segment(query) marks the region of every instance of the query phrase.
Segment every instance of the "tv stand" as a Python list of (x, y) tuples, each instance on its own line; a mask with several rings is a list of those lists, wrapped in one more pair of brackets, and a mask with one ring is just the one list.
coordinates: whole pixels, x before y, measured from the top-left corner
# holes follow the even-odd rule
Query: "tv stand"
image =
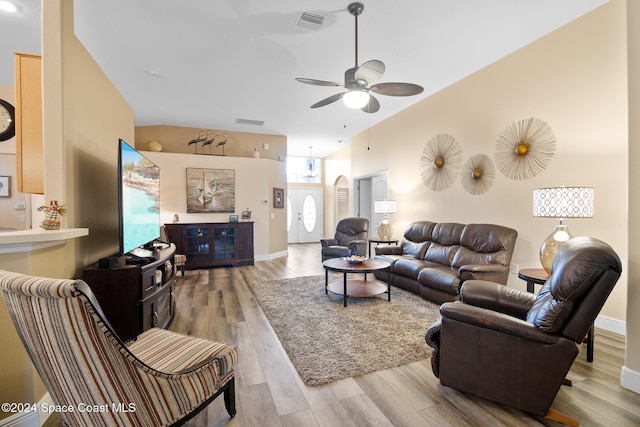
[(129, 264), (126, 256), (118, 257), (116, 266), (112, 268), (101, 268), (96, 264), (83, 269), (83, 280), (91, 287), (107, 318), (120, 338), (124, 341), (134, 339), (141, 333), (153, 327), (167, 328), (173, 319), (174, 313), (174, 296), (176, 268), (174, 262), (175, 246), (170, 244), (168, 248), (158, 250), (143, 264)]
[(133, 258), (149, 260), (153, 261), (155, 251), (150, 249), (140, 247), (140, 248), (133, 249), (133, 250), (126, 254), (125, 255), (125, 256), (129, 256)]
[(165, 224), (168, 240), (176, 245), (176, 252), (186, 256), (186, 269), (193, 269), (224, 266), (242, 266), (254, 264), (254, 243), (253, 222), (226, 222), (222, 223), (169, 223)]

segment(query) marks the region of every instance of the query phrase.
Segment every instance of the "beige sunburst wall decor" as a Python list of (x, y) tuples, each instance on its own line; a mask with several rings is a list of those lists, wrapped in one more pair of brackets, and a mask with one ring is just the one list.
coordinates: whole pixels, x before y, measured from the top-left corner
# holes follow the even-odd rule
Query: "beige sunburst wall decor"
[(457, 141), (453, 136), (445, 133), (442, 133), (435, 136), (428, 141), (425, 146), (420, 157), (420, 165), (421, 177), (425, 186), (434, 191), (441, 191), (450, 187), (455, 180), (460, 166), (462, 151)]
[(495, 153), (495, 161), (498, 168), (506, 177), (516, 180), (525, 180), (537, 175), (546, 168), (554, 154), (556, 139), (551, 127), (543, 120), (535, 118), (528, 118), (510, 124), (502, 133), (497, 141)]
[(473, 195), (479, 195), (489, 190), (495, 178), (495, 170), (492, 160), (487, 156), (483, 154), (476, 154), (468, 159), (461, 168), (460, 175), (462, 185), (467, 192)]

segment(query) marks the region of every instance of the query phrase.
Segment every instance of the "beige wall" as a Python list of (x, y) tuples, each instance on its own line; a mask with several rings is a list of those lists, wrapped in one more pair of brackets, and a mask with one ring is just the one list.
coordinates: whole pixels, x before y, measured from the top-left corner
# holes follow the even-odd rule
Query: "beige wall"
[[(627, 266), (627, 199), (628, 190), (627, 175), (627, 94), (625, 2), (614, 1), (460, 81), (352, 139), (352, 174), (354, 178), (385, 169), (389, 170), (391, 198), (397, 200), (398, 212), (392, 218), (395, 237), (400, 236), (409, 222), (421, 219), (440, 221), (497, 223), (515, 228), (519, 234), (513, 261), (522, 268), (539, 266), (538, 251), (541, 243), (551, 232), (557, 220), (532, 217), (532, 189), (540, 187), (566, 185), (595, 187), (595, 214), (593, 219), (566, 221), (573, 234), (595, 236), (610, 243)], [(511, 180), (496, 170), (494, 185), (485, 194), (473, 196), (467, 193), (458, 180), (450, 189), (439, 192), (430, 191), (421, 181), (419, 157), (427, 141), (438, 133), (446, 132), (454, 136), (462, 147), (463, 161), (476, 154), (484, 154), (493, 159), (497, 138), (509, 123), (530, 117), (542, 118), (551, 126), (557, 139), (556, 152), (547, 169), (535, 177), (522, 181)], [(601, 314), (622, 323), (626, 318), (627, 268)], [(524, 289), (524, 282), (510, 274), (509, 285)]]
[(336, 196), (336, 184), (342, 176), (348, 183), (350, 201), (349, 199), (350, 212), (352, 213), (353, 182), (351, 172), (351, 147), (349, 146), (323, 159), (323, 175), (324, 179), (323, 198), (325, 202), (323, 205), (324, 226), (324, 236), (330, 237), (334, 235), (338, 218), (336, 218), (336, 208), (335, 204)]
[[(45, 187), (46, 200), (57, 197), (66, 201), (69, 211), (67, 224), (77, 227), (90, 227), (90, 236), (79, 240), (75, 252), (75, 266), (76, 270), (95, 262), (101, 257), (113, 254), (118, 249), (117, 178), (117, 163), (118, 139), (134, 140), (134, 112), (73, 33), (73, 0), (64, 0), (62, 53), (60, 57), (53, 55), (47, 56), (48, 34), (43, 34), (43, 41), (45, 68), (44, 73), (45, 79), (51, 78), (49, 82), (45, 81), (45, 91), (62, 90), (59, 98), (55, 93), (47, 100), (45, 92), (45, 119), (46, 147), (60, 152), (60, 160), (46, 152), (46, 169), (50, 168), (59, 175), (62, 165), (65, 178), (62, 189)], [(60, 67), (47, 68), (51, 57), (61, 58)], [(61, 70), (60, 79), (55, 75), (57, 70)], [(61, 99), (62, 108), (56, 108)], [(58, 195), (60, 191), (64, 192), (63, 198)]]
[(254, 225), (254, 252), (257, 260), (265, 260), (285, 254), (287, 250), (286, 227), (286, 209), (273, 209), (272, 187), (286, 188), (286, 163), (261, 158), (204, 156), (191, 154), (182, 154), (159, 152), (143, 152), (144, 155), (161, 168), (160, 190), (161, 204), (161, 222), (172, 223), (174, 214), (178, 213), (181, 223), (196, 222), (228, 222), (229, 213), (222, 213), (199, 214), (186, 212), (186, 168), (234, 169), (235, 173), (235, 214), (239, 215), (247, 208), (251, 208)]
[[(640, 28), (637, 24), (640, 19), (640, 3), (630, 0), (627, 4), (628, 12), (627, 16), (628, 34), (629, 94), (629, 214), (628, 222), (629, 248), (627, 303), (627, 323), (625, 369), (629, 369), (636, 373), (636, 382), (640, 384), (640, 339), (640, 225), (637, 220), (640, 216), (640, 171), (637, 167), (640, 157)], [(625, 386), (626, 376), (623, 371), (622, 379)]]
[[(197, 138), (203, 129), (197, 128), (162, 125), (154, 126), (138, 126), (135, 130), (135, 147), (140, 150), (146, 150), (147, 142), (154, 140), (160, 142), (165, 152), (192, 154), (197, 150), (198, 153), (207, 153), (222, 155), (222, 146), (216, 148), (216, 143), (222, 141), (222, 138), (216, 138), (214, 143), (204, 148), (199, 144), (189, 146), (188, 142)], [(243, 157), (252, 157), (256, 147), (262, 158), (285, 161), (287, 153), (287, 137), (283, 136), (209, 129), (210, 135), (219, 135), (226, 134), (232, 136), (224, 146), (224, 156)], [(264, 150), (264, 144), (268, 144), (269, 150)]]

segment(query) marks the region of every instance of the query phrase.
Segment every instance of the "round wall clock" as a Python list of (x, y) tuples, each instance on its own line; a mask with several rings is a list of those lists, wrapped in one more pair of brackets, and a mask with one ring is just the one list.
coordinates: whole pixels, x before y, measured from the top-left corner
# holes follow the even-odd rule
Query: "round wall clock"
[(13, 106), (9, 103), (1, 99), (0, 100), (0, 141), (4, 141), (12, 138), (15, 134), (15, 110)]

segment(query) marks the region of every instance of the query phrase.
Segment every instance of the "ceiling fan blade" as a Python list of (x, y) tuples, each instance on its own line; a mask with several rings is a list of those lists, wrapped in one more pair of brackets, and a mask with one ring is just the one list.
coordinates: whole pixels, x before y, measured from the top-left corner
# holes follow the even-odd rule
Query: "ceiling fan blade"
[(370, 94), (369, 95), (369, 102), (365, 106), (361, 108), (361, 110), (367, 113), (374, 113), (380, 110), (380, 105), (377, 99)]
[(384, 63), (378, 60), (371, 60), (364, 63), (356, 70), (355, 75), (355, 81), (365, 81), (367, 86), (371, 85), (383, 75), (385, 71), (385, 67)]
[(333, 95), (322, 100), (312, 105), (311, 108), (316, 108), (328, 105), (342, 98), (344, 94), (345, 93), (340, 93)]
[(419, 94), (423, 92), (423, 87), (415, 84), (407, 83), (397, 83), (380, 83), (374, 85), (369, 88), (373, 93), (389, 96), (411, 96)]
[(304, 78), (296, 78), (295, 80), (299, 82), (312, 85), (325, 86), (342, 86), (342, 84), (333, 82)]

